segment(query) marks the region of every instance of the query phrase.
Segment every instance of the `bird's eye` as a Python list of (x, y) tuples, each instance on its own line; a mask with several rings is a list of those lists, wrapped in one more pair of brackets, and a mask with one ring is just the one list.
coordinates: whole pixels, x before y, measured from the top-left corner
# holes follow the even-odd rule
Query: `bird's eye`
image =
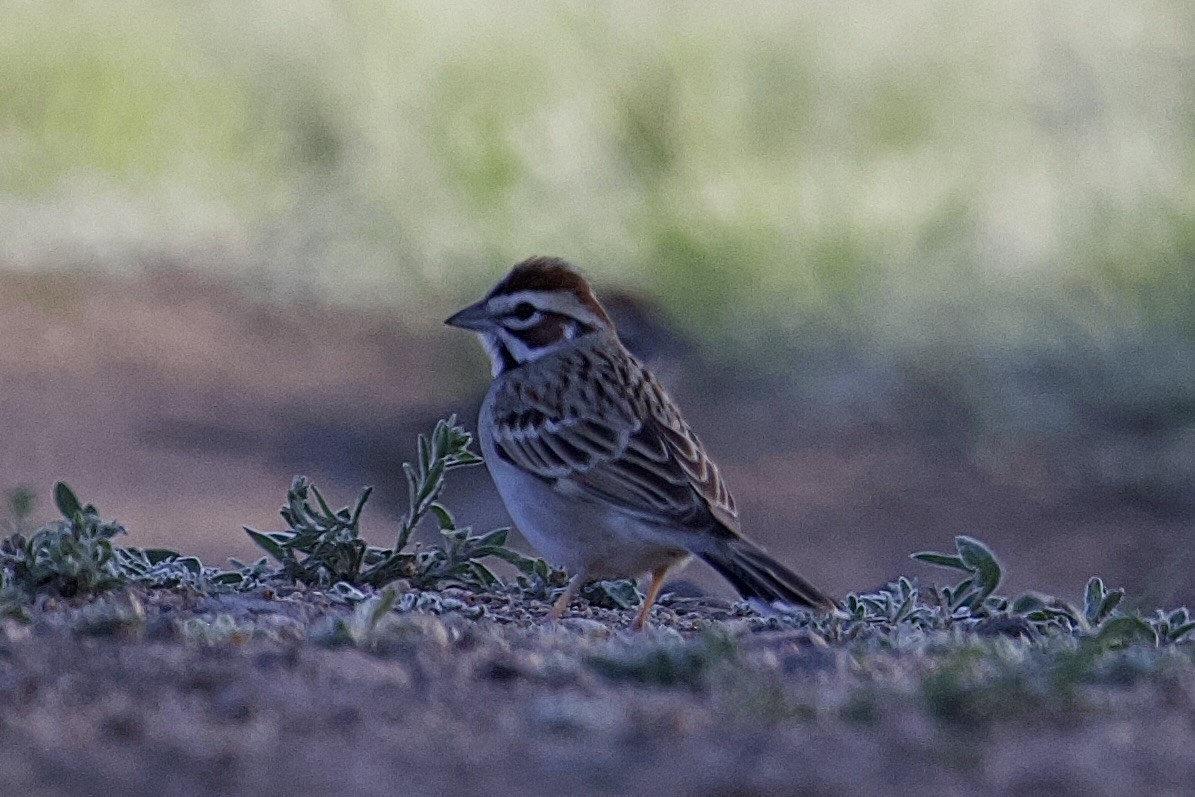
[(511, 314), (517, 319), (525, 321), (529, 319), (534, 315), (536, 311), (534, 306), (528, 302), (519, 302), (513, 309)]

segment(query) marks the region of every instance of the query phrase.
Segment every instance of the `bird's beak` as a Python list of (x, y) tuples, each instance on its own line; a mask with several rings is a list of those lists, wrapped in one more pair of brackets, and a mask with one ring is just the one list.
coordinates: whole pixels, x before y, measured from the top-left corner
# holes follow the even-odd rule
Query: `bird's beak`
[(487, 309), (483, 300), (464, 308), (445, 320), (445, 324), (467, 330), (478, 331), (489, 329), (492, 323)]

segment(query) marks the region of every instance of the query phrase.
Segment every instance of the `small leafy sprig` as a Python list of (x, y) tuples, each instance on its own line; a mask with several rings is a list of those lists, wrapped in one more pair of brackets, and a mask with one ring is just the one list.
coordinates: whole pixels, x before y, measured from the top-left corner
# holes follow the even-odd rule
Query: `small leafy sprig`
[[(469, 449), (474, 438), (451, 417), (438, 422), (430, 436), (419, 435), (416, 462), (403, 464), (408, 487), (409, 504), (393, 549), (371, 546), (361, 536), (359, 519), (373, 488), (363, 489), (353, 506), (333, 511), (323, 495), (306, 477), (295, 477), (281, 513), (289, 528), (281, 531), (263, 532), (245, 528), (251, 539), (282, 565), (282, 576), (308, 584), (330, 586), (338, 583), (379, 588), (404, 578), (412, 586), (426, 588), (448, 581), (483, 590), (499, 585), (499, 579), (481, 559), (496, 558), (507, 562), (531, 578), (547, 567), (539, 560), (527, 557), (506, 546), (509, 529), (501, 528), (475, 536), (469, 527), (458, 527), (451, 513), (439, 501), (449, 471), (478, 464), (483, 460)], [(409, 544), (414, 531), (429, 515), (435, 518), (441, 535), (440, 544), (427, 547)]]
[(429, 511), (436, 514), (442, 529), (453, 526), (452, 518), (438, 500), (444, 488), (446, 474), (451, 470), (480, 464), (483, 459), (470, 450), (473, 436), (457, 423), (456, 415), (437, 423), (429, 439), (422, 434), (418, 435), (418, 456), (415, 464), (403, 463), (403, 469), (408, 485), (408, 512), (402, 523), (394, 550), (399, 551), (406, 547), (414, 530)]

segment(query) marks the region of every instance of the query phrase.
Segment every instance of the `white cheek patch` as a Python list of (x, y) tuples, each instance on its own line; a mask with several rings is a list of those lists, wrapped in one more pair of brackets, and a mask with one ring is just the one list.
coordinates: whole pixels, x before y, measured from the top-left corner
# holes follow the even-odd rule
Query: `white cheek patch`
[(516, 365), (535, 361), (556, 351), (565, 343), (574, 340), (582, 334), (583, 328), (577, 321), (570, 321), (561, 326), (563, 338), (543, 346), (532, 347), (511, 330), (499, 325), (494, 331), (479, 332), (479, 337), (491, 362), (491, 376), (495, 377)]
[(542, 349), (533, 349), (515, 335), (503, 328), (499, 328), (498, 335), (502, 338), (500, 344), (504, 346), (516, 362), (521, 363), (531, 362), (547, 354), (551, 347), (546, 347)]

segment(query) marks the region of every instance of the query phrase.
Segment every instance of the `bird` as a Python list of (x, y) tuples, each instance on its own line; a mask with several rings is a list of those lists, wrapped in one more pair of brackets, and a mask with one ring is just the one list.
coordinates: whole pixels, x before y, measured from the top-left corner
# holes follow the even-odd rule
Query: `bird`
[(829, 613), (837, 607), (831, 598), (742, 534), (735, 502), (719, 469), (657, 378), (624, 347), (610, 318), (583, 276), (561, 257), (534, 256), (517, 264), (481, 299), (447, 318), (445, 324), (476, 333), (490, 359), (492, 380), (478, 415), (478, 437), (482, 455), (498, 492), (518, 529), (547, 561), (573, 574), (548, 615), (554, 622), (565, 613), (582, 585), (592, 580), (628, 578), (650, 573), (650, 583), (631, 628), (641, 631), (669, 573), (698, 557), (729, 582), (743, 599), (766, 610), (794, 607)]

